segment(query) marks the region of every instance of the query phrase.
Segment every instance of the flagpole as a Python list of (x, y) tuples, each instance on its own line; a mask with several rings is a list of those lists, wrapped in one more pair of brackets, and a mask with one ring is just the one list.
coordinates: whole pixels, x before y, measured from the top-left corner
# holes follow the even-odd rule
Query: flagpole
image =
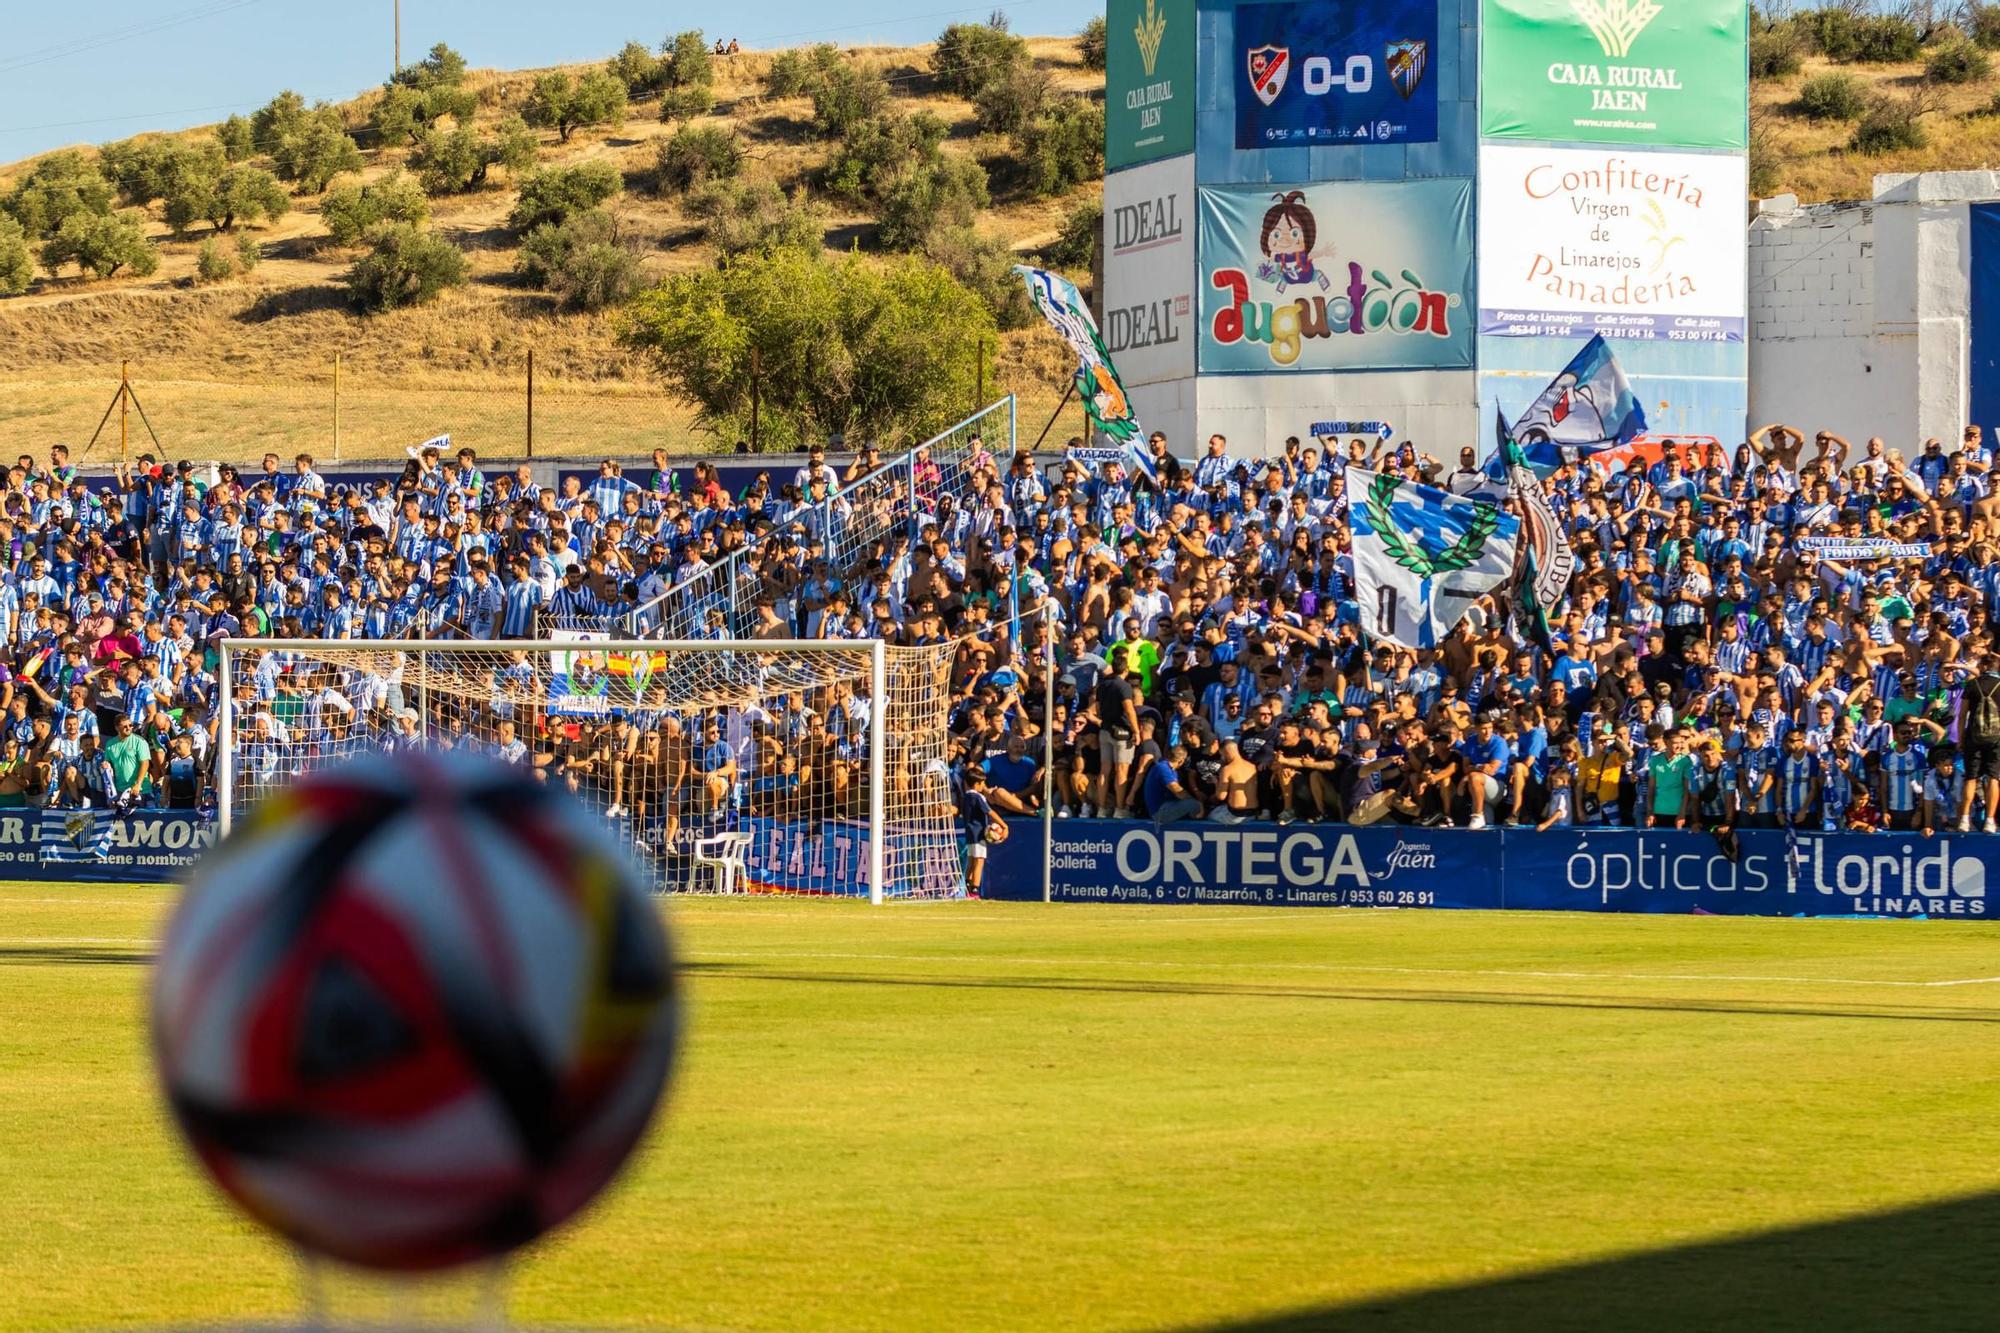
[[(1030, 452), (1037, 452), (1049, 433), (1061, 416), (1067, 405), (1076, 394), (1077, 384), (1073, 377), (1069, 383), (1064, 395), (1031, 448)], [(1086, 439), (1085, 444), (1090, 444)]]

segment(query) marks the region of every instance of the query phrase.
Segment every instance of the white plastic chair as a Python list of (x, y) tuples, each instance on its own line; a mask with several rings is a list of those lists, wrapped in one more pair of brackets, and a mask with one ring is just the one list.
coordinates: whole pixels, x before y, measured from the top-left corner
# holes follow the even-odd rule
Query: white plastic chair
[(746, 856), (754, 836), (744, 832), (726, 832), (699, 839), (695, 842), (691, 859), (697, 884), (703, 871), (711, 871), (715, 874), (718, 894), (730, 894), (741, 891), (741, 887), (747, 880)]

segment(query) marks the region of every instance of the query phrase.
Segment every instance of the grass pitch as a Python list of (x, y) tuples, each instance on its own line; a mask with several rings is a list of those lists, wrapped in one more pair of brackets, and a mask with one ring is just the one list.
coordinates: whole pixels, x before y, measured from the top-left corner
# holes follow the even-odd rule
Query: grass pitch
[[(508, 1305), (523, 1324), (750, 1329), (1161, 1328), (1991, 1328), (2000, 1299), (1991, 1252), (2000, 1219), (2000, 926), (1951, 923), (959, 905), (892, 907), (779, 900), (675, 903), (668, 909), (690, 977), (690, 1034), (668, 1114), (629, 1175), (579, 1226), (516, 1266)], [(0, 886), (0, 1330), (104, 1327), (283, 1317), (300, 1309), (296, 1269), (199, 1180), (162, 1119), (143, 1048), (143, 966), (170, 895), (156, 888)]]

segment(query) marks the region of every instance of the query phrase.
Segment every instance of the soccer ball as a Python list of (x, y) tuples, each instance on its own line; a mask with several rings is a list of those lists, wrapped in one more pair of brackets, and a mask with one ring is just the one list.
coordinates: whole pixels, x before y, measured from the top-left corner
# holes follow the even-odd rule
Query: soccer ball
[(508, 767), (465, 757), (398, 753), (308, 775), (252, 811), (202, 863), (170, 923), (153, 977), (152, 1038), (168, 1101), (189, 1143), (222, 1188), (252, 1215), (297, 1245), (356, 1266), (425, 1271), (494, 1256), (529, 1242), (578, 1211), (613, 1178), (642, 1135), (664, 1089), (677, 1040), (678, 992), (661, 919), (623, 852), (573, 799)]

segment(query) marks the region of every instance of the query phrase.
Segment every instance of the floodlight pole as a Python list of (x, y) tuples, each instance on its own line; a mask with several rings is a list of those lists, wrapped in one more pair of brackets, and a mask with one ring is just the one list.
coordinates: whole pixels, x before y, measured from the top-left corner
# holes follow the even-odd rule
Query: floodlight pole
[(1052, 870), (1054, 811), (1054, 771), (1056, 760), (1055, 721), (1056, 679), (1055, 628), (1056, 624), (1056, 607), (1052, 597), (1046, 597), (1043, 610), (1043, 638), (1042, 653), (1045, 677), (1044, 704), (1043, 822), (1044, 841), (1042, 899), (1046, 904), (1052, 900)]
[(392, 82), (401, 69), (400, 52), (400, 0), (394, 0), (394, 50), (392, 74)]

